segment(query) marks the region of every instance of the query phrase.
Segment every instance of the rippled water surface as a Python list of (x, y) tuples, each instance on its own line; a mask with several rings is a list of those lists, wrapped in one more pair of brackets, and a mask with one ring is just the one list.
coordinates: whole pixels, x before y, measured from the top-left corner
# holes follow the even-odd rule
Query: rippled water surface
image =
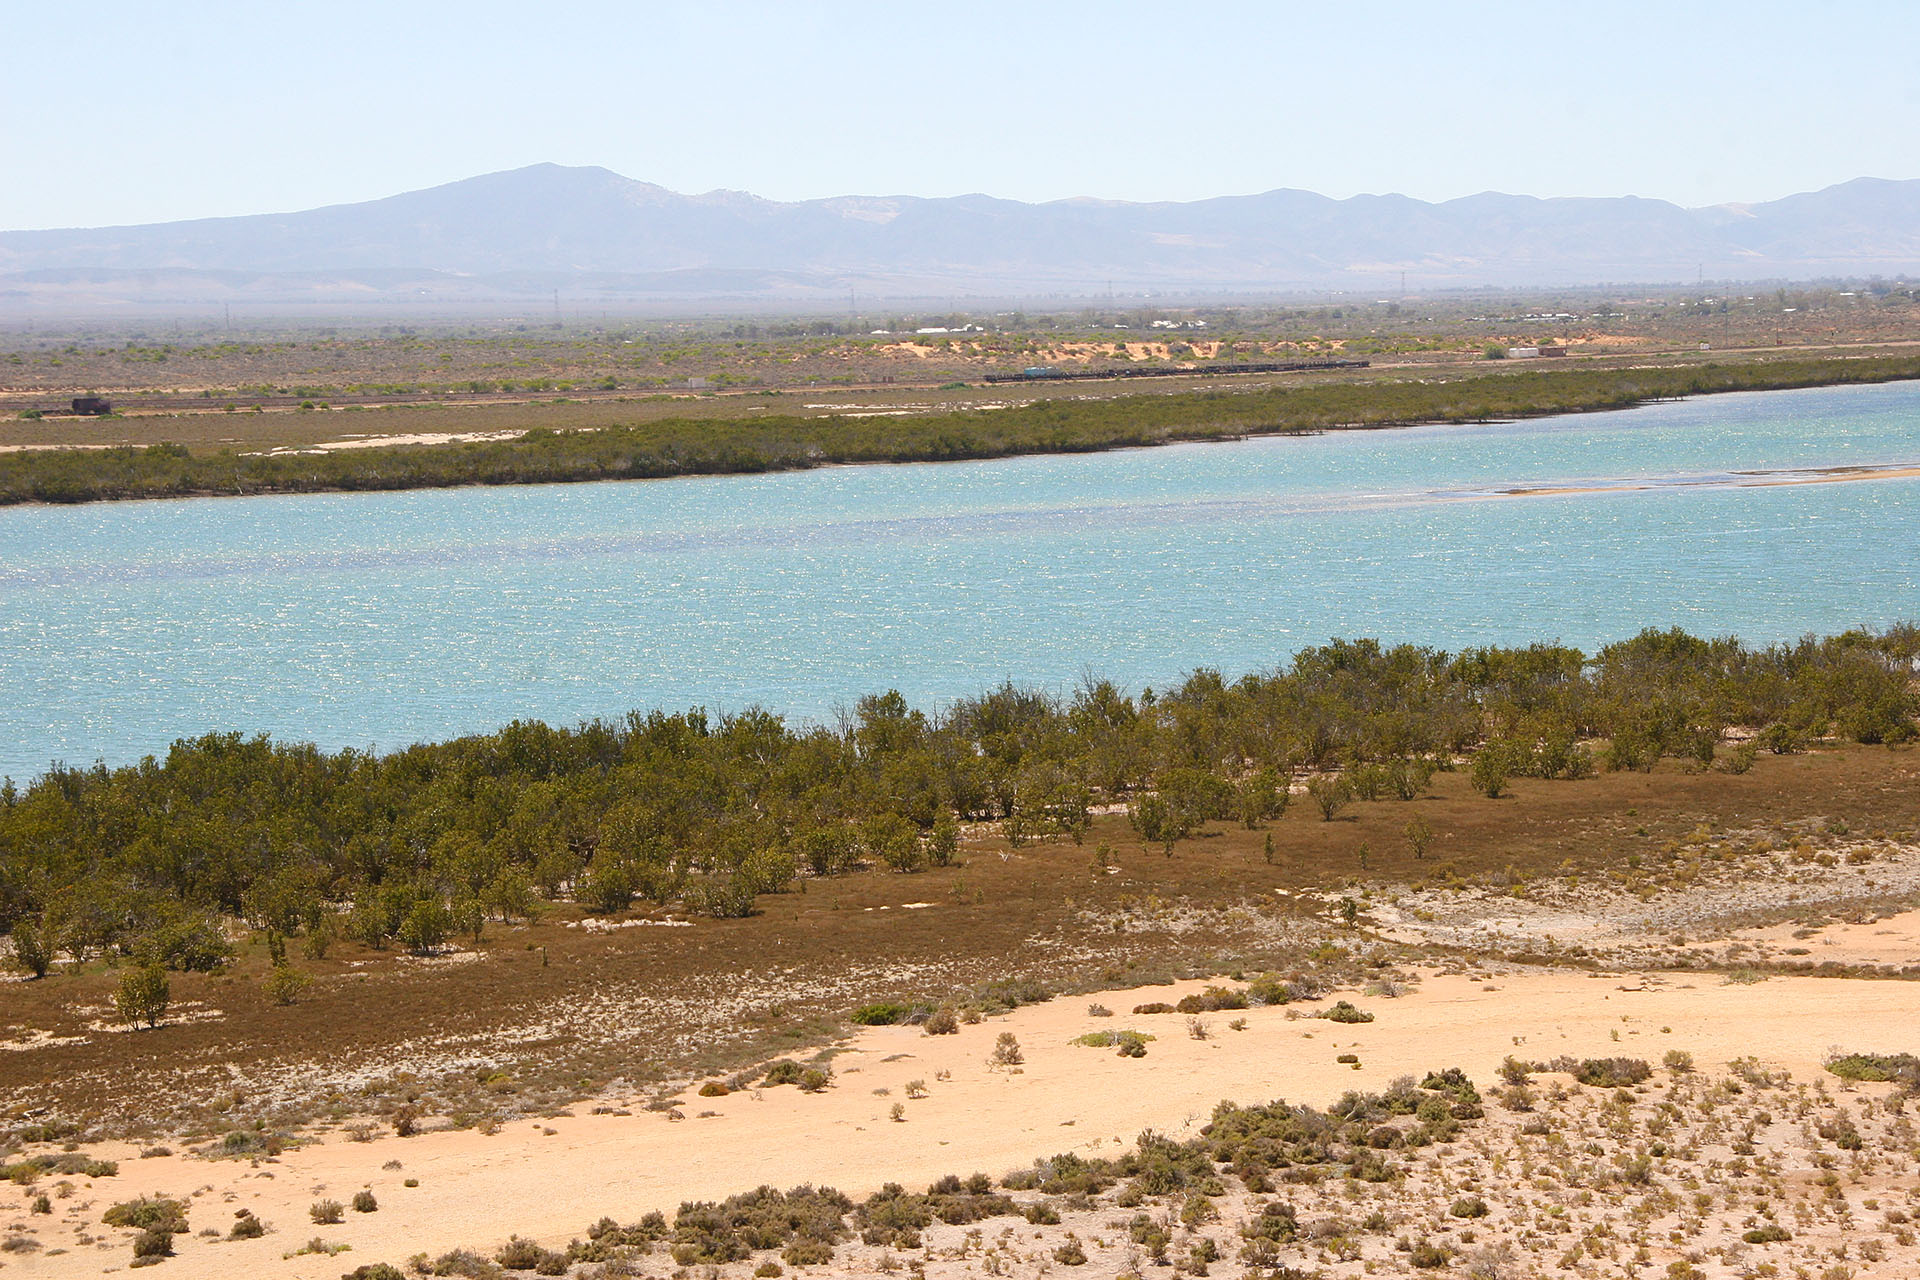
[[(1909, 477), (1808, 484), (1821, 468), (1920, 465), (1920, 386), (1897, 385), (1724, 396), (1526, 423), (1366, 432), (981, 463), (830, 469), (768, 477), (0, 509), (0, 773), (28, 779), (52, 761), (125, 763), (187, 735), (221, 728), (385, 749), (532, 716), (562, 722), (650, 707), (765, 705), (793, 717), (824, 718), (862, 693), (895, 687), (925, 706), (1011, 678), (1064, 690), (1089, 671), (1138, 688), (1207, 664), (1240, 674), (1332, 636), (1376, 635), (1449, 647), (1552, 637), (1589, 648), (1654, 624), (1767, 641), (1920, 615), (1920, 480)], [(1545, 488), (1598, 491), (1510, 497), (1505, 490)]]

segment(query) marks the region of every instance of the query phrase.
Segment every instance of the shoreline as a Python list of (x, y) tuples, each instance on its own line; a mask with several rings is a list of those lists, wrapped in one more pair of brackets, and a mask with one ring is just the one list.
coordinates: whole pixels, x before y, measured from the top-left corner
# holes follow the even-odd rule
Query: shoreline
[(1564, 370), (1488, 373), (1458, 380), (1305, 385), (1251, 392), (1129, 396), (1090, 402), (1042, 401), (989, 413), (965, 409), (916, 417), (690, 419), (557, 432), (535, 424), (513, 432), (445, 433), (475, 437), (436, 444), (363, 446), (262, 454), (195, 454), (178, 445), (0, 450), (0, 506), (68, 506), (95, 502), (373, 492), (776, 473), (832, 466), (982, 461), (1346, 431), (1477, 424), (1613, 411), (1708, 395), (1920, 381), (1920, 359), (1841, 359), (1608, 371)]

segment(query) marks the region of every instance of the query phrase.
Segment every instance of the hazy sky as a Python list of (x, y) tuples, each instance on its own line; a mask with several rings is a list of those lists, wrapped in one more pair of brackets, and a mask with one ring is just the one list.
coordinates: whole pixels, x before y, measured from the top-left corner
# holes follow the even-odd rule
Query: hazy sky
[(93, 225), (293, 209), (370, 198), (539, 161), (598, 165), (685, 192), (732, 187), (783, 200), (849, 193), (1182, 200), (1295, 186), (1336, 196), (1389, 191), (1438, 200), (1490, 189), (1537, 195), (1645, 195), (1690, 205), (1771, 198), (1860, 176), (1920, 178), (1920, 3), (1419, 3), (1415, 4), (857, 3), (412, 2), (0, 0), (9, 65), (0, 82), (0, 229)]

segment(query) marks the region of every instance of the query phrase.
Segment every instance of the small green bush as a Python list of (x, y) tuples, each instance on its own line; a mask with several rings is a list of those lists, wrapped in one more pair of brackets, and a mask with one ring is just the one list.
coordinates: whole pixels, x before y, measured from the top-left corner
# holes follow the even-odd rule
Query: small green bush
[(818, 1265), (832, 1259), (832, 1245), (846, 1235), (844, 1215), (854, 1209), (851, 1201), (830, 1188), (798, 1187), (783, 1193), (767, 1185), (720, 1202), (685, 1203), (680, 1207), (673, 1224), (671, 1254), (680, 1266), (715, 1265), (744, 1260), (759, 1250), (784, 1249), (790, 1266)]
[(344, 1206), (338, 1201), (331, 1199), (323, 1199), (313, 1203), (309, 1210), (309, 1216), (314, 1223), (320, 1225), (333, 1225), (341, 1223), (344, 1219)]
[(421, 1268), (425, 1274), (435, 1276), (456, 1276), (465, 1277), (469, 1280), (503, 1280), (504, 1272), (496, 1263), (475, 1252), (465, 1249), (458, 1249), (444, 1253)]
[(160, 909), (145, 930), (134, 941), (132, 949), (136, 961), (142, 965), (183, 972), (213, 972), (231, 962), (234, 952), (217, 917), (209, 912), (172, 904)]
[(1253, 1003), (1263, 1006), (1283, 1005), (1296, 998), (1289, 983), (1278, 975), (1264, 974), (1251, 979), (1246, 990)]
[(543, 1275), (565, 1275), (569, 1264), (565, 1255), (544, 1248), (533, 1241), (514, 1236), (496, 1252), (495, 1261), (509, 1270), (531, 1271)]
[(1498, 798), (1506, 786), (1510, 775), (1510, 747), (1502, 741), (1490, 740), (1474, 753), (1469, 770), (1470, 782), (1474, 790), (1491, 799)]
[(1824, 1064), (1827, 1071), (1843, 1079), (1860, 1082), (1903, 1081), (1912, 1084), (1920, 1084), (1920, 1059), (1911, 1054), (1863, 1054), (1857, 1053), (1833, 1057)]
[(855, 1010), (850, 1016), (850, 1021), (857, 1025), (867, 1026), (894, 1025), (906, 1021), (915, 1011), (915, 1006), (896, 1003), (875, 1003)]
[(313, 983), (311, 976), (287, 964), (276, 964), (262, 982), (262, 992), (271, 1003), (280, 1006), (288, 1006), (296, 1003), (301, 995)]
[(1192, 1014), (1225, 1010), (1240, 1010), (1248, 1007), (1248, 998), (1245, 993), (1215, 986), (1208, 986), (1203, 992), (1189, 995), (1181, 999), (1174, 1007), (1177, 1013)]
[(53, 947), (43, 931), (26, 921), (19, 921), (13, 926), (11, 934), (14, 962), (35, 979), (44, 978), (51, 968), (54, 956)]
[(1750, 1244), (1765, 1244), (1783, 1242), (1792, 1239), (1791, 1233), (1777, 1224), (1771, 1223), (1764, 1226), (1746, 1231), (1741, 1237), (1744, 1242)]
[(411, 951), (417, 954), (430, 952), (441, 946), (453, 932), (454, 922), (446, 901), (435, 895), (418, 899), (407, 912), (396, 932), (396, 937)]
[(991, 1011), (1011, 1010), (1026, 1005), (1046, 1002), (1052, 999), (1052, 992), (1035, 979), (1000, 979), (982, 986), (977, 993), (978, 1002), (982, 1007)]
[(1374, 1014), (1359, 1009), (1346, 1000), (1342, 1000), (1315, 1016), (1334, 1022), (1352, 1024), (1373, 1022)]
[(833, 1245), (821, 1240), (802, 1237), (782, 1250), (781, 1258), (790, 1266), (813, 1266), (824, 1265), (833, 1259)]
[(1573, 1072), (1575, 1079), (1588, 1086), (1603, 1088), (1620, 1088), (1642, 1083), (1652, 1075), (1652, 1068), (1645, 1060), (1621, 1057), (1583, 1060)]
[(1075, 1039), (1073, 1043), (1087, 1047), (1104, 1048), (1117, 1048), (1121, 1057), (1145, 1057), (1147, 1043), (1155, 1039), (1153, 1035), (1132, 1030), (1102, 1030), (1085, 1034)]
[(150, 1029), (158, 1027), (163, 1020), (170, 1004), (171, 993), (170, 982), (164, 969), (156, 964), (147, 964), (121, 975), (115, 998), (116, 1011), (121, 1021), (131, 1027), (144, 1022)]
[(371, 1213), (377, 1211), (379, 1207), (377, 1200), (373, 1192), (367, 1189), (363, 1189), (355, 1193), (351, 1201), (351, 1206), (354, 1211), (360, 1213)]
[(769, 1064), (763, 1078), (763, 1083), (768, 1086), (777, 1086), (789, 1084), (798, 1084), (807, 1071), (800, 1063), (788, 1059), (781, 1059)]
[(103, 1216), (106, 1225), (181, 1233), (188, 1231), (187, 1206), (184, 1201), (155, 1197), (144, 1197), (136, 1200), (118, 1203), (109, 1208)]
[(156, 1229), (146, 1229), (133, 1242), (133, 1256), (137, 1259), (160, 1258), (172, 1256), (174, 1252), (173, 1245), (173, 1232)]
[(408, 1280), (402, 1271), (388, 1263), (375, 1263), (358, 1267), (342, 1276), (342, 1280)]

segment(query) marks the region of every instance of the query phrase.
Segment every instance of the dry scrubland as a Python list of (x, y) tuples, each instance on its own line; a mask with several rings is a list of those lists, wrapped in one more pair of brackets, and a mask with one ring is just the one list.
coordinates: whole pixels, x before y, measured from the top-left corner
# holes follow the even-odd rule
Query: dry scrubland
[(1911, 285), (1876, 284), (1772, 289), (1569, 290), (1530, 294), (1450, 293), (1389, 299), (1345, 297), (1333, 301), (1168, 308), (1112, 303), (1057, 313), (1008, 311), (642, 320), (573, 314), (473, 322), (299, 324), (240, 319), (233, 327), (183, 321), (128, 322), (0, 334), (0, 405), (25, 396), (104, 390), (207, 399), (311, 398), (667, 391), (704, 378), (710, 388), (814, 388), (939, 382), (1044, 363), (1070, 368), (1172, 363), (1230, 367), (1236, 361), (1346, 355), (1388, 362), (1451, 363), (1480, 360), (1489, 346), (1557, 344), (1577, 356), (1681, 354), (1706, 342), (1722, 352), (1912, 341), (1920, 309)]
[[(1492, 802), (1442, 773), (1425, 800), (1356, 803), (1329, 823), (1295, 809), (1266, 833), (1212, 826), (1163, 854), (1105, 814), (1080, 844), (1062, 838), (1009, 847), (989, 826), (967, 830), (961, 867), (823, 881), (748, 920), (595, 919), (565, 910), (423, 958), (340, 946), (292, 1006), (264, 1001), (257, 943), (226, 974), (175, 976), (176, 1008), (158, 1030), (124, 1031), (111, 1015), (113, 975), (98, 969), (7, 986), (0, 1086), (12, 1119), (0, 1260), (20, 1275), (96, 1275), (168, 1243), (163, 1275), (332, 1277), (382, 1265), (440, 1274), (747, 1275), (1315, 1275), (1892, 1277), (1915, 1274), (1920, 1148), (1899, 1060), (1826, 1066), (1833, 1055), (1911, 1053), (1920, 1011), (1920, 771), (1911, 749), (1850, 747), (1761, 759), (1744, 775), (1661, 767), (1570, 782), (1521, 781)], [(1437, 833), (1420, 860), (1397, 834), (1414, 808)]]
[[(992, 314), (633, 322), (504, 322), (468, 325), (260, 326), (231, 331), (183, 325), (86, 328), (0, 335), (0, 449), (172, 444), (238, 452), (360, 446), (371, 440), (625, 426), (667, 419), (852, 416), (904, 417), (1047, 400), (1144, 399), (1226, 385), (1246, 389), (1298, 385), (1301, 375), (1230, 375), (1247, 362), (1341, 357), (1372, 360), (1375, 369), (1305, 379), (1460, 377), (1503, 370), (1486, 351), (1547, 343), (1565, 351), (1573, 364), (1602, 369), (1829, 355), (1898, 355), (1912, 343), (1920, 311), (1911, 288), (1863, 287), (1723, 294), (1713, 289), (1651, 294), (1454, 295), (1397, 300), (1343, 299), (1338, 304), (1175, 309), (1110, 306), (1059, 315)], [(1160, 381), (988, 387), (979, 379), (1039, 364), (1066, 370), (1189, 367), (1193, 375)], [(110, 395), (126, 415), (106, 420), (20, 417), (86, 392)], [(912, 328), (969, 325), (984, 332), (919, 335)]]

